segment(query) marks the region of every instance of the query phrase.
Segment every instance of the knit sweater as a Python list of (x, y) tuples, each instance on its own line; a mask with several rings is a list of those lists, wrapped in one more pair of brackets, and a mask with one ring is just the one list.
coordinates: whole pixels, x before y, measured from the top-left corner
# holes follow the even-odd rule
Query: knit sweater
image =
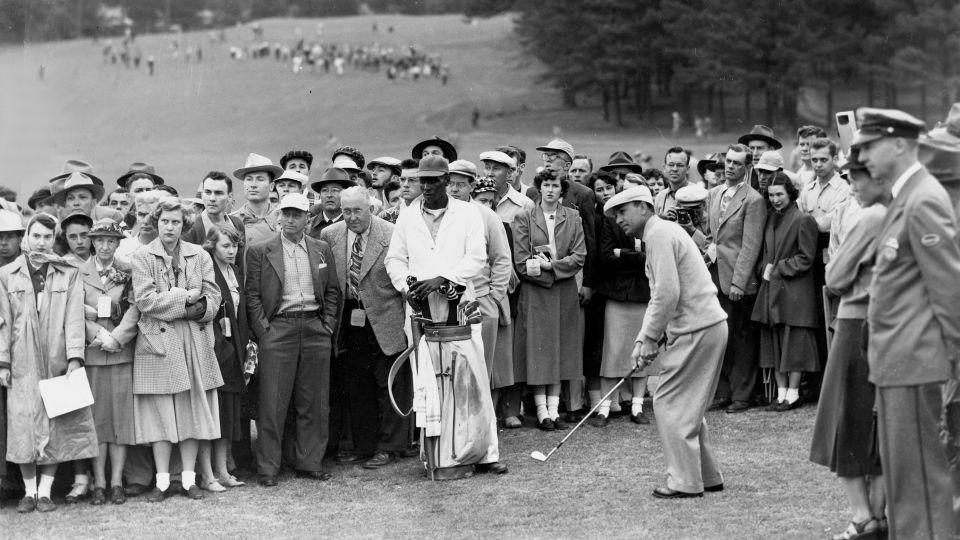
[(700, 252), (690, 235), (675, 223), (653, 215), (646, 224), (642, 236), (645, 245), (646, 259), (646, 272), (650, 285), (651, 295), (637, 342), (647, 338), (658, 341), (665, 332), (670, 339), (704, 329), (723, 321), (728, 318), (718, 302), (717, 291)]
[(845, 319), (866, 319), (869, 300), (869, 289), (873, 273), (873, 266), (876, 250), (877, 235), (882, 225), (887, 210), (883, 205), (877, 204), (859, 211), (856, 222), (851, 228), (826, 267), (826, 284), (828, 289), (835, 294), (842, 295), (836, 318)]

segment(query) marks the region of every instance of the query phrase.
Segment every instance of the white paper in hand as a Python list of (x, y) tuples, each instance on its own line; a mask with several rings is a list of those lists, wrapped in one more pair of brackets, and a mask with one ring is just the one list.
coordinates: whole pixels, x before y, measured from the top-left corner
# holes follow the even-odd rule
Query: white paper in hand
[(39, 388), (48, 418), (54, 418), (82, 408), (91, 406), (94, 401), (86, 373), (85, 368), (81, 367), (70, 374), (69, 379), (66, 375), (39, 381)]

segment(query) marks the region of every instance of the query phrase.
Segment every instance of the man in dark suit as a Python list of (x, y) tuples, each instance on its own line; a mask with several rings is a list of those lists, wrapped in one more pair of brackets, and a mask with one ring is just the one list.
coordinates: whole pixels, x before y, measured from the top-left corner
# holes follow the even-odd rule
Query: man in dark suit
[(867, 168), (880, 193), (878, 202), (888, 202), (887, 213), (877, 238), (877, 254), (870, 288), (868, 362), (871, 382), (877, 386), (878, 441), (886, 491), (890, 537), (925, 539), (955, 537), (953, 519), (954, 497), (947, 453), (940, 439), (940, 423), (944, 402), (944, 382), (956, 383), (953, 373), (960, 349), (960, 261), (957, 220), (946, 189), (918, 162), (918, 137), (925, 123), (903, 111), (863, 108), (858, 111), (860, 130), (851, 144), (859, 147), (859, 159)]
[[(353, 439), (353, 454), (360, 458), (368, 458), (363, 467), (373, 469), (384, 467), (407, 449), (409, 423), (395, 411), (390, 402), (387, 385), (389, 371), (394, 359), (408, 346), (403, 329), (405, 308), (402, 296), (392, 285), (383, 262), (393, 231), (393, 224), (372, 215), (369, 194), (365, 188), (355, 186), (341, 192), (341, 204), (344, 220), (324, 229), (321, 238), (331, 246), (339, 273), (337, 277), (344, 300), (341, 321), (335, 341), (338, 356), (342, 362), (346, 396), (346, 408)], [(408, 370), (403, 370), (401, 379), (393, 391), (408, 403), (412, 391)]]
[(341, 298), (333, 253), (327, 243), (304, 235), (308, 220), (309, 202), (302, 194), (287, 194), (280, 204), (280, 234), (250, 247), (247, 254), (246, 288), (248, 295), (248, 316), (250, 328), (259, 342), (259, 434), (258, 467), (261, 486), (275, 487), (280, 465), (284, 418), (292, 399), (297, 412), (296, 429), (295, 466), (298, 476), (324, 481), (331, 477), (320, 468), (328, 440), (329, 374), (331, 345)]
[(727, 314), (729, 334), (719, 381), (711, 410), (725, 408), (729, 414), (749, 410), (751, 395), (754, 389), (758, 370), (758, 333), (751, 321), (751, 316), (758, 289), (755, 267), (761, 249), (768, 206), (763, 198), (746, 180), (749, 149), (742, 144), (730, 145), (724, 157), (724, 183), (710, 189), (708, 200), (708, 229), (710, 244), (707, 249), (709, 258), (713, 259), (710, 269), (717, 288), (721, 306)]

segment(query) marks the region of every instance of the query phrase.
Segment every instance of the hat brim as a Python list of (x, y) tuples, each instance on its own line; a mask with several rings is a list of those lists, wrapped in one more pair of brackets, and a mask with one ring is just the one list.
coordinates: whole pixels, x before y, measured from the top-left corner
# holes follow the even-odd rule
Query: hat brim
[(281, 175), (283, 171), (279, 166), (273, 165), (259, 165), (261, 166), (247, 167), (238, 169), (233, 172), (234, 177), (242, 181), (246, 175), (255, 172), (265, 172), (272, 173), (274, 179)]
[(628, 169), (632, 172), (643, 175), (643, 168), (639, 164), (633, 163), (625, 163), (623, 164), (609, 164), (599, 167), (599, 170), (607, 172), (617, 168), (624, 168)]
[(104, 195), (105, 191), (103, 187), (95, 184), (91, 184), (87, 185), (79, 185), (64, 189), (53, 195), (50, 199), (54, 204), (64, 205), (67, 194), (71, 191), (79, 189), (85, 189), (91, 191), (94, 199), (99, 202)]
[(419, 178), (437, 178), (449, 174), (449, 171), (418, 171), (416, 176)]
[(89, 216), (85, 214), (79, 213), (74, 213), (62, 219), (60, 223), (61, 231), (68, 225), (74, 222), (78, 221), (82, 221), (86, 224), (91, 227), (93, 226), (93, 219)]
[(490, 162), (499, 164), (512, 169), (516, 166), (512, 164), (501, 160), (488, 158), (486, 159), (480, 159), (481, 163), (484, 162)]
[[(83, 174), (90, 178), (93, 183), (102, 187), (104, 184), (102, 180), (98, 177), (90, 173), (83, 172)], [(73, 173), (66, 173), (55, 176), (48, 181), (51, 184), (58, 181), (67, 179)]]
[(568, 156), (571, 163), (575, 158), (571, 153), (566, 150), (547, 146), (540, 146), (535, 149), (536, 151), (543, 152), (548, 152), (546, 151), (555, 152), (559, 152), (564, 154)]
[(781, 149), (783, 145), (779, 140), (762, 134), (747, 134), (739, 137), (737, 143), (746, 145), (753, 140), (760, 140), (765, 142), (770, 145), (771, 145), (772, 149), (777, 150)]
[(401, 170), (401, 166), (399, 164), (393, 165), (374, 160), (366, 164), (366, 169), (372, 172), (377, 165), (390, 169), (399, 175)]
[(109, 231), (98, 231), (96, 232), (92, 230), (86, 235), (90, 238), (103, 237), (110, 237), (122, 239), (126, 237), (121, 233)]
[(129, 172), (125, 174), (118, 178), (116, 182), (118, 186), (126, 188), (130, 178), (131, 177), (136, 174), (141, 174), (149, 176), (153, 181), (155, 185), (164, 185), (164, 180), (161, 176), (151, 173), (143, 171), (135, 171), (133, 172)]
[(452, 170), (448, 172), (450, 175), (454, 175), (454, 174), (462, 176), (467, 178), (471, 180), (472, 182), (477, 180), (477, 176), (468, 172), (464, 171), (456, 171)]
[(423, 150), (429, 146), (438, 146), (441, 150), (444, 156), (449, 162), (456, 161), (458, 158), (457, 151), (451, 143), (442, 139), (427, 139), (416, 144), (411, 151), (411, 157), (414, 159), (419, 160), (423, 158)]
[(774, 167), (767, 165), (758, 164), (754, 166), (755, 169), (770, 172), (775, 172), (780, 170), (782, 168), (778, 167)]
[(358, 185), (356, 183), (348, 180), (332, 179), (328, 179), (326, 180), (321, 180), (310, 183), (310, 187), (314, 192), (319, 192), (321, 187), (325, 184), (336, 184), (340, 185), (344, 189)]
[(871, 132), (867, 132), (859, 131), (854, 137), (851, 141), (850, 146), (855, 147), (878, 140), (884, 137), (884, 134), (880, 133)]
[(697, 170), (701, 177), (704, 176), (709, 167), (713, 167), (715, 168), (718, 164), (718, 162), (713, 160), (704, 160), (706, 159), (698, 161), (697, 166)]

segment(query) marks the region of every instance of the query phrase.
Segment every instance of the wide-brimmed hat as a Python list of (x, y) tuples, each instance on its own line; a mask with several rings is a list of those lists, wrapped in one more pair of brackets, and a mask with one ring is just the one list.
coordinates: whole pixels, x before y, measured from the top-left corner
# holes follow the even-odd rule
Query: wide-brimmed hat
[(334, 167), (330, 167), (325, 170), (319, 180), (312, 182), (310, 186), (313, 191), (318, 192), (324, 184), (337, 184), (345, 189), (356, 185), (356, 183), (351, 180), (348, 172), (342, 168)]
[(785, 164), (783, 157), (778, 151), (770, 150), (762, 153), (760, 158), (754, 167), (756, 169), (773, 172), (783, 169)]
[(69, 159), (64, 162), (60, 173), (49, 180), (49, 183), (54, 183), (58, 181), (67, 179), (73, 172), (80, 172), (86, 174), (96, 185), (103, 186), (103, 181), (93, 174), (93, 170), (92, 165), (82, 160), (76, 159)]
[(482, 152), (479, 156), (480, 161), (489, 161), (502, 164), (511, 169), (516, 168), (516, 160), (505, 152), (495, 150), (493, 151), (488, 151)]
[(98, 237), (103, 237), (126, 238), (121, 227), (117, 222), (110, 218), (104, 218), (96, 221), (92, 226), (87, 236), (91, 238)]
[(274, 180), (274, 182), (278, 182), (282, 180), (290, 180), (298, 183), (303, 187), (309, 182), (309, 178), (304, 174), (298, 171), (291, 169), (284, 169), (283, 173)]
[(411, 157), (414, 159), (420, 160), (423, 156), (423, 150), (429, 146), (436, 146), (440, 148), (443, 155), (449, 162), (456, 161), (458, 157), (457, 151), (451, 143), (435, 135), (433, 138), (427, 139), (419, 142), (412, 148)]
[(604, 214), (608, 217), (614, 217), (614, 212), (616, 208), (630, 202), (646, 202), (652, 206), (654, 202), (652, 194), (648, 187), (644, 186), (636, 186), (624, 190), (611, 197), (604, 205)]
[(471, 182), (475, 182), (477, 178), (477, 169), (475, 164), (467, 160), (462, 160), (457, 160), (449, 164), (449, 174), (457, 174), (468, 178)]
[(616, 168), (624, 168), (628, 169), (632, 172), (643, 175), (643, 169), (641, 165), (635, 162), (631, 156), (626, 152), (622, 151), (618, 151), (611, 154), (606, 165), (599, 167), (599, 170), (604, 171), (610, 171)]
[(746, 145), (752, 140), (759, 140), (767, 142), (774, 150), (782, 148), (782, 143), (775, 138), (773, 130), (767, 126), (761, 125), (754, 125), (750, 132), (738, 138), (738, 143)]
[(859, 129), (851, 142), (851, 146), (858, 146), (885, 137), (901, 137), (909, 139), (918, 139), (921, 132), (925, 130), (925, 122), (903, 111), (894, 109), (880, 109), (863, 107), (857, 110)]
[(335, 164), (338, 157), (342, 155), (348, 157), (356, 163), (357, 169), (362, 169), (365, 164), (365, 157), (360, 151), (353, 147), (349, 146), (341, 146), (335, 150), (331, 156), (331, 159)]
[(42, 187), (34, 192), (29, 198), (27, 203), (28, 207), (32, 210), (36, 210), (36, 207), (44, 201), (48, 199), (52, 196), (50, 189), (46, 187)]
[(291, 150), (280, 158), (279, 162), (281, 168), (286, 169), (288, 161), (295, 159), (300, 159), (306, 161), (308, 169), (312, 166), (313, 158), (312, 154), (310, 152), (303, 150)]
[(720, 156), (723, 154), (717, 153), (712, 153), (707, 155), (704, 159), (702, 159), (697, 162), (697, 171), (702, 178), (708, 170), (714, 170), (720, 165)]
[(395, 174), (399, 175), (401, 171), (402, 160), (396, 158), (387, 156), (383, 156), (374, 159), (367, 163), (366, 168), (372, 171), (375, 166), (379, 165), (393, 170)]
[(246, 175), (254, 172), (258, 172), (262, 171), (270, 173), (274, 179), (284, 172), (280, 167), (276, 165), (267, 157), (255, 153), (251, 153), (247, 156), (244, 167), (235, 170), (233, 174), (236, 179), (243, 180)]
[(574, 156), (574, 149), (572, 145), (564, 140), (559, 138), (557, 138), (550, 141), (545, 145), (537, 147), (536, 150), (542, 152), (551, 151), (564, 153), (569, 157), (569, 161), (573, 162)]
[(91, 192), (95, 201), (99, 201), (104, 195), (104, 188), (100, 185), (96, 184), (88, 174), (80, 172), (74, 172), (68, 176), (62, 190), (52, 196), (52, 200), (55, 204), (64, 205), (67, 194), (71, 191), (78, 189), (86, 189)]
[(430, 155), (420, 159), (417, 175), (420, 178), (433, 178), (440, 177), (449, 173), (449, 164), (447, 159), (441, 156)]
[(26, 230), (21, 215), (11, 211), (0, 209), (0, 232), (22, 232)]
[(960, 103), (955, 103), (951, 108), (945, 121), (938, 123), (936, 127), (919, 137), (919, 158), (929, 172), (942, 181), (952, 181), (960, 179)]
[(116, 183), (121, 187), (126, 188), (130, 178), (135, 174), (142, 174), (150, 177), (155, 185), (160, 185), (164, 184), (164, 179), (155, 173), (155, 169), (152, 165), (142, 162), (134, 162), (128, 167), (128, 171), (117, 179)]
[(64, 232), (69, 224), (78, 223), (84, 224), (91, 228), (94, 223), (92, 218), (85, 213), (79, 210), (74, 210), (60, 221), (60, 230)]

